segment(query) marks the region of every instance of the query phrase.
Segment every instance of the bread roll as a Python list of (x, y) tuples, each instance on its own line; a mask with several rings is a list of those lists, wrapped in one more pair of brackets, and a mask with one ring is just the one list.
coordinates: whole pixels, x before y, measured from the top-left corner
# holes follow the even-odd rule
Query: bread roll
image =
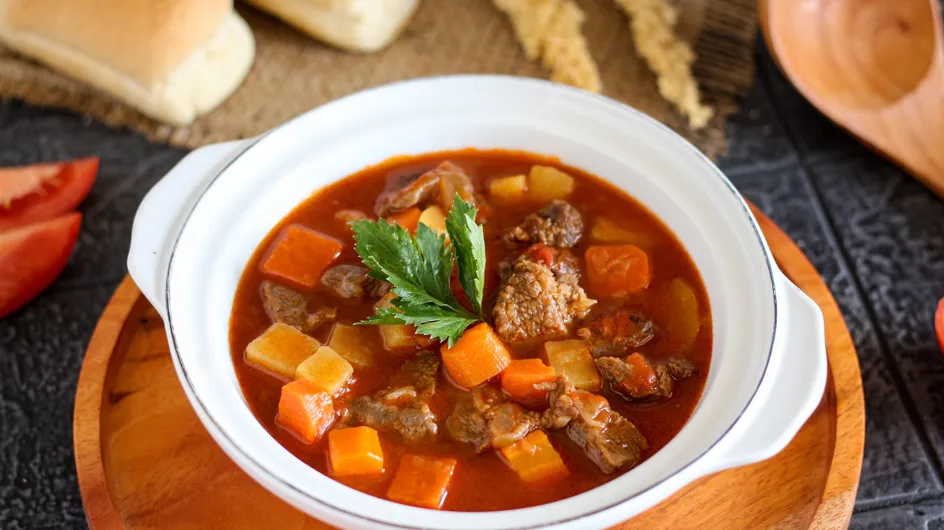
[(379, 50), (390, 44), (400, 32), (417, 8), (419, 0), (245, 0), (249, 3), (274, 15), (314, 37), (334, 46), (356, 52), (371, 52)]
[(19, 52), (100, 89), (137, 108), (149, 116), (174, 125), (184, 125), (214, 108), (237, 88), (249, 71), (255, 52), (254, 39), (248, 26), (233, 10), (231, 0), (0, 0), (0, 42)]

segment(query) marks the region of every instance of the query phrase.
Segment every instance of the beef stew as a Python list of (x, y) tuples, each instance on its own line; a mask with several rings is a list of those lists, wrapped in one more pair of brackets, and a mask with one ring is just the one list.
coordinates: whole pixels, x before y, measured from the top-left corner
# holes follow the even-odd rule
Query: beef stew
[[(620, 476), (659, 450), (678, 433), (695, 408), (707, 378), (711, 354), (711, 318), (707, 295), (694, 263), (671, 232), (641, 204), (603, 180), (551, 159), (522, 152), (468, 150), (394, 159), (359, 172), (317, 192), (288, 215), (262, 242), (240, 278), (230, 321), (230, 344), (238, 380), (254, 415), (283, 446), (318, 471), (365, 493), (416, 506), (461, 511), (490, 511), (534, 506), (573, 496)], [(389, 248), (369, 243), (404, 244), (400, 257), (437, 255), (423, 266), (449, 263), (436, 271), (413, 267), (416, 279), (364, 250)], [(362, 325), (365, 319), (388, 315), (380, 325)], [(475, 257), (477, 229), (485, 250)], [(418, 333), (435, 325), (441, 336)]]

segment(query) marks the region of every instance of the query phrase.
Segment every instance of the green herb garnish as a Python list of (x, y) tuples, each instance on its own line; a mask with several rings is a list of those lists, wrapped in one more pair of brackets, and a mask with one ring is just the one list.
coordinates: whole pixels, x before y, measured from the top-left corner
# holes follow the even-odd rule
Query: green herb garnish
[[(485, 320), (482, 310), (485, 264), (485, 248), (483, 228), (476, 223), (476, 207), (464, 201), (457, 193), (453, 206), (446, 219), (449, 244), (444, 234), (439, 234), (424, 224), (419, 224), (414, 237), (401, 226), (382, 219), (375, 221), (360, 220), (352, 223), (356, 251), (370, 271), (370, 277), (389, 282), (396, 297), (391, 301), (395, 308), (380, 308), (378, 313), (359, 323), (366, 325), (415, 325), (417, 333), (446, 341), (450, 348), (467, 328), (477, 322)], [(450, 276), (457, 263), (459, 283), (474, 308), (470, 311), (458, 302), (451, 289)]]

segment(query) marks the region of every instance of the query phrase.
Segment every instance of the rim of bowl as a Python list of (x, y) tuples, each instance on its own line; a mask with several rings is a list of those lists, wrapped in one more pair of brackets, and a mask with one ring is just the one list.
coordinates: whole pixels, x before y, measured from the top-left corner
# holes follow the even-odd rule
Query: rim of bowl
[[(630, 105), (573, 87), (541, 79), (516, 76), (488, 74), (464, 74), (431, 76), (389, 83), (356, 92), (321, 105), (278, 125), (247, 142), (238, 154), (220, 168), (196, 198), (183, 220), (175, 237), (168, 262), (165, 280), (165, 298), (167, 305), (167, 325), (170, 335), (171, 353), (180, 369), (179, 374), (189, 393), (200, 409), (198, 416), (204, 417), (240, 456), (251, 463), (270, 480), (323, 507), (366, 522), (411, 530), (435, 530), (428, 527), (407, 526), (372, 517), (320, 499), (276, 475), (242, 448), (238, 441), (217, 423), (196, 391), (178, 351), (170, 305), (171, 289), (170, 282), (174, 259), (180, 240), (194, 212), (207, 192), (232, 165), (272, 134), (291, 125), (319, 109), (372, 93), (392, 88), (447, 80), (454, 81), (467, 81), (487, 80), (501, 83), (530, 84), (540, 89), (565, 92), (572, 96), (585, 99), (588, 103), (606, 105), (618, 111), (627, 112), (670, 135), (680, 142), (681, 147), (696, 155), (711, 173), (722, 182), (741, 207), (741, 211), (754, 233), (769, 276), (772, 294), (773, 315), (770, 340), (762, 373), (751, 395), (732, 423), (703, 451), (669, 475), (645, 488), (616, 502), (596, 508), (591, 511), (561, 518), (539, 526), (559, 525), (590, 517), (618, 506), (660, 486), (698, 462), (724, 439), (739, 422), (756, 397), (762, 382), (766, 379), (777, 335), (778, 313), (778, 294), (774, 269), (762, 232), (744, 199), (720, 168), (689, 141), (664, 124)], [(539, 527), (534, 525), (515, 526), (515, 530), (527, 530)], [(514, 512), (520, 509), (497, 511), (493, 513)], [(446, 514), (460, 514), (468, 512), (442, 512)], [(538, 506), (550, 506), (553, 502)]]

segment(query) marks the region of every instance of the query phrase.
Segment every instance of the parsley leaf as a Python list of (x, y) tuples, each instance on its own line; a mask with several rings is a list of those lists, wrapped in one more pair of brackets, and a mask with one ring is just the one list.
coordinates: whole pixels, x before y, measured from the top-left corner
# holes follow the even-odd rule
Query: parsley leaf
[(457, 192), (453, 206), (446, 219), (446, 227), (455, 250), (459, 281), (480, 319), (484, 320), (482, 309), (482, 301), (484, 290), (485, 262), (486, 262), (484, 235), (482, 226), (476, 223), (476, 208), (472, 205), (463, 201)]
[[(375, 221), (360, 220), (351, 223), (354, 233), (355, 249), (374, 278), (389, 282), (396, 297), (391, 301), (395, 308), (382, 308), (374, 315), (357, 324), (372, 325), (415, 325), (417, 333), (443, 340), (451, 347), (469, 325), (483, 320), (482, 303), (484, 287), (485, 253), (483, 229), (475, 223), (476, 208), (457, 196), (446, 222), (449, 239), (423, 224), (419, 224), (414, 237), (398, 225), (382, 219)], [(473, 313), (459, 303), (451, 289), (451, 274), (457, 263), (459, 282), (474, 308)]]

